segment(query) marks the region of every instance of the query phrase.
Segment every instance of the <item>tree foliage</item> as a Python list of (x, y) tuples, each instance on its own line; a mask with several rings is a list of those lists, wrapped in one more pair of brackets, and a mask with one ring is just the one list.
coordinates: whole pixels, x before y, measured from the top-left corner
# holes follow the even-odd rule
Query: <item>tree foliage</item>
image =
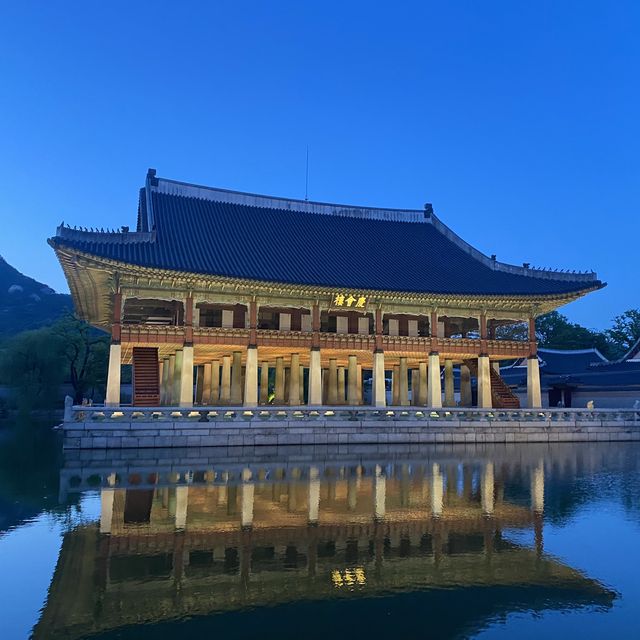
[(71, 315), (64, 317), (50, 329), (52, 333), (57, 339), (65, 365), (66, 380), (70, 383), (74, 391), (74, 403), (79, 404), (84, 398), (92, 396), (96, 389), (102, 392), (105, 386), (108, 363), (109, 342), (105, 335)]
[(10, 387), (19, 409), (44, 408), (51, 407), (56, 399), (58, 389), (64, 378), (64, 369), (61, 349), (56, 337), (51, 335), (51, 329), (39, 329), (21, 333), (10, 341), (3, 351), (0, 361), (0, 372), (2, 381)]
[(71, 315), (64, 317), (51, 327), (20, 333), (7, 342), (0, 354), (0, 377), (3, 383), (10, 387), (17, 406), (22, 409), (51, 408), (59, 401), (60, 387), (66, 381), (73, 388), (74, 402), (81, 403), (84, 398), (104, 395), (108, 362), (108, 340), (104, 335)]
[(630, 309), (619, 315), (613, 319), (613, 327), (606, 332), (608, 339), (615, 345), (620, 357), (623, 355), (640, 339), (640, 309)]

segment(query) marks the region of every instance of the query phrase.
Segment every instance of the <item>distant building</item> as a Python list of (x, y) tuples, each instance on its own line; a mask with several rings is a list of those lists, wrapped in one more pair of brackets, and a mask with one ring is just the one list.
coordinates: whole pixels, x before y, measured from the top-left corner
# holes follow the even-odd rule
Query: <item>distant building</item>
[[(589, 401), (593, 401), (596, 408), (633, 407), (636, 402), (640, 403), (640, 339), (621, 360), (609, 362), (597, 349), (565, 350), (538, 348), (538, 354), (543, 406), (585, 407)], [(526, 361), (520, 360), (513, 365), (501, 368), (501, 376), (519, 397), (526, 397)]]
[[(594, 273), (561, 272), (506, 264), (480, 253), (440, 221), (428, 204), (421, 210), (384, 209), (303, 201), (211, 188), (160, 178), (150, 169), (140, 195), (136, 231), (125, 226), (119, 231), (77, 229), (61, 225), (50, 242), (62, 264), (79, 316), (112, 334), (106, 404), (119, 406), (121, 364), (133, 364), (133, 404), (139, 406), (206, 405), (256, 406), (270, 402), (280, 405), (362, 405), (364, 382), (372, 377), (372, 405), (386, 406), (385, 373), (392, 374), (391, 405), (454, 406), (454, 364), (461, 365), (461, 404), (471, 406), (471, 377), (478, 379), (478, 407), (519, 407), (519, 402), (497, 372), (499, 362), (524, 358), (528, 369), (527, 406), (538, 407), (541, 402), (534, 318), (604, 286)], [(495, 339), (499, 326), (528, 322), (531, 337), (525, 342)]]

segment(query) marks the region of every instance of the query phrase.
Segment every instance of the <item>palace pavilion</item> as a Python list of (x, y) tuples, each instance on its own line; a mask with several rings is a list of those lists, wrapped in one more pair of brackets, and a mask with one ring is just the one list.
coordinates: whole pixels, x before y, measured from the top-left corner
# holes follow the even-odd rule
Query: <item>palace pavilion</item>
[[(77, 229), (62, 224), (50, 242), (64, 270), (79, 317), (112, 335), (105, 405), (121, 405), (121, 364), (132, 364), (132, 403), (136, 406), (213, 406), (306, 405), (441, 406), (519, 407), (519, 400), (500, 376), (500, 362), (527, 358), (527, 406), (542, 406), (534, 318), (604, 286), (595, 274), (545, 270), (502, 263), (467, 244), (436, 217), (430, 204), (419, 210), (385, 209), (294, 200), (199, 186), (162, 178), (150, 169), (140, 193), (136, 230), (124, 226), (118, 231)], [(527, 322), (529, 340), (501, 340), (505, 326)], [(460, 369), (460, 392), (454, 393), (454, 366)]]

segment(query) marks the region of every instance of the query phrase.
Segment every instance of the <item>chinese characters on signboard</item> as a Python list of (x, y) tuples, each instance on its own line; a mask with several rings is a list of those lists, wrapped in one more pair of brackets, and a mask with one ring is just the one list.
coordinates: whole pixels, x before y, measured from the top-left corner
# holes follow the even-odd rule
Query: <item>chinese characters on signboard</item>
[(365, 308), (367, 300), (366, 296), (360, 295), (354, 295), (353, 293), (345, 294), (340, 293), (334, 296), (332, 306), (339, 307), (344, 307), (360, 309)]

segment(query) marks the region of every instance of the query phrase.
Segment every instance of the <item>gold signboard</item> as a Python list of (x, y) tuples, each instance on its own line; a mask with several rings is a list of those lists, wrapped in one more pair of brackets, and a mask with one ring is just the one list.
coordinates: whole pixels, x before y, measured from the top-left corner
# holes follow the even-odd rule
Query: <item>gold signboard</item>
[(360, 309), (365, 309), (367, 301), (367, 296), (351, 293), (339, 293), (334, 296), (332, 304), (333, 307), (338, 307)]

